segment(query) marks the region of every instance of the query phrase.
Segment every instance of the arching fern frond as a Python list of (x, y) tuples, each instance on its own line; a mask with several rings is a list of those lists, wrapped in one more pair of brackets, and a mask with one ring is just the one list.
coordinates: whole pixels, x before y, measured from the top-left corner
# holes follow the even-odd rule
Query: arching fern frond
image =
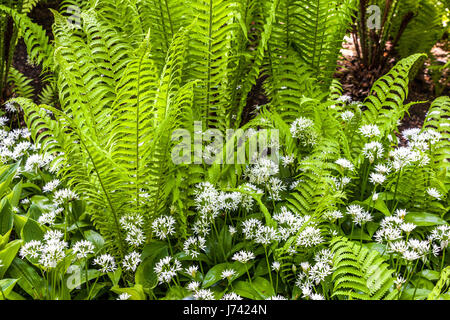
[(15, 96), (19, 97), (28, 98), (32, 99), (34, 96), (34, 89), (31, 85), (32, 80), (28, 78), (21, 73), (16, 69), (12, 67), (9, 70), (9, 76), (8, 80), (13, 84), (13, 88), (12, 89), (14, 93)]
[(342, 237), (338, 237), (333, 239), (330, 245), (331, 249), (334, 254), (333, 262), (335, 271), (331, 277), (334, 283), (333, 296), (351, 299), (366, 300), (371, 300), (392, 299), (397, 291), (393, 290), (394, 280), (392, 276), (394, 272), (376, 250), (370, 250), (359, 244)]
[(408, 95), (408, 87), (410, 79), (414, 78), (417, 71), (427, 56), (423, 54), (417, 54), (402, 60), (387, 74), (376, 81), (371, 89), (369, 97), (365, 98), (364, 105), (368, 108), (363, 114), (363, 123), (377, 124), (380, 128), (382, 135), (388, 132), (392, 132), (397, 126), (397, 121), (402, 118), (409, 105), (405, 106), (403, 104)]
[(32, 22), (30, 18), (24, 14), (21, 14), (10, 8), (0, 5), (0, 10), (10, 15), (20, 30), (27, 48), (27, 52), (30, 60), (37, 64), (42, 64), (44, 69), (51, 69), (53, 64), (53, 47), (50, 45), (49, 40), (44, 29), (40, 26)]
[(424, 123), (424, 128), (427, 128), (435, 130), (441, 134), (441, 139), (433, 148), (433, 158), (437, 166), (441, 168), (446, 173), (443, 173), (446, 183), (450, 183), (448, 179), (450, 174), (450, 128), (449, 124), (450, 114), (450, 97), (444, 96), (436, 99), (431, 105)]

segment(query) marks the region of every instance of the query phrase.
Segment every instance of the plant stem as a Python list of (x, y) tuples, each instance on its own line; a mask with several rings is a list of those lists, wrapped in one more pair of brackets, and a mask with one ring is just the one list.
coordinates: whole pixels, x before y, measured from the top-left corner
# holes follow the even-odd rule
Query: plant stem
[(248, 276), (250, 284), (252, 284), (252, 282), (249, 272), (247, 264), (245, 263), (246, 268), (246, 272)]
[(270, 279), (272, 288), (273, 288), (273, 282), (270, 266), (268, 258), (267, 250), (267, 246), (265, 245), (264, 245), (265, 255), (266, 259), (267, 267), (269, 274)]

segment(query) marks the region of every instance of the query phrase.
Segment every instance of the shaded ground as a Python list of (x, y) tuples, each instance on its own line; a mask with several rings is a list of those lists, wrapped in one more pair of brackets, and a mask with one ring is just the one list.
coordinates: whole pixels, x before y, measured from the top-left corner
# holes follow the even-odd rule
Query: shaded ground
[[(428, 110), (433, 100), (439, 96), (444, 95), (450, 95), (450, 86), (448, 85), (440, 92), (436, 92), (437, 88), (432, 78), (432, 74), (433, 66), (444, 66), (449, 59), (449, 43), (446, 41), (436, 45), (432, 50), (433, 59), (429, 59), (425, 62), (424, 67), (410, 85), (409, 94), (406, 103), (420, 101), (424, 101), (424, 103), (413, 105), (409, 110), (409, 114), (403, 120), (399, 130), (414, 127), (421, 127), (425, 119)], [(359, 65), (356, 55), (356, 51), (351, 38), (349, 38), (342, 51), (344, 58), (339, 64), (340, 66), (336, 75), (343, 85), (344, 93), (351, 96), (355, 101), (363, 101), (368, 94), (373, 83), (380, 77), (389, 71), (396, 63), (395, 59), (392, 59), (379, 69), (369, 71)], [(450, 75), (448, 68), (441, 79), (441, 84)], [(430, 62), (434, 60), (433, 64)]]

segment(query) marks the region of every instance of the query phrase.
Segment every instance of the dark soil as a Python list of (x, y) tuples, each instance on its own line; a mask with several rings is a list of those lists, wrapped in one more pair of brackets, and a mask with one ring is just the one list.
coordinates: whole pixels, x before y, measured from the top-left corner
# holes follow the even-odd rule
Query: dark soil
[[(425, 63), (423, 68), (411, 83), (409, 90), (409, 94), (405, 104), (412, 102), (424, 102), (410, 106), (409, 113), (403, 120), (399, 128), (401, 130), (414, 127), (422, 127), (427, 112), (431, 104), (438, 96), (450, 94), (450, 85), (448, 85), (437, 95), (436, 87), (432, 77), (431, 65), (434, 60), (433, 65), (445, 65), (449, 58), (449, 45), (448, 40), (437, 44), (432, 50), (432, 59), (428, 59)], [(342, 83), (344, 94), (351, 96), (355, 101), (362, 101), (368, 96), (370, 89), (375, 81), (380, 77), (388, 72), (395, 64), (397, 60), (393, 58), (387, 61), (386, 64), (375, 70), (368, 70), (359, 64), (354, 47), (351, 40), (344, 46), (342, 52), (344, 60), (340, 61), (338, 71), (335, 76)], [(444, 69), (444, 74), (441, 78), (441, 83), (448, 78), (450, 71)]]

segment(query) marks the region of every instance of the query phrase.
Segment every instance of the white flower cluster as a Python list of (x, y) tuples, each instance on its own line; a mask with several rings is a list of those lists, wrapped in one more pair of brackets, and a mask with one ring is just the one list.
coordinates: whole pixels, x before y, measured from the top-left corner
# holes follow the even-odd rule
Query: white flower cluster
[(375, 237), (376, 241), (380, 243), (386, 243), (388, 252), (399, 254), (405, 261), (412, 261), (420, 259), (424, 261), (428, 260), (428, 255), (431, 253), (437, 256), (441, 250), (443, 250), (448, 246), (448, 242), (450, 238), (450, 227), (446, 225), (439, 226), (433, 229), (427, 240), (420, 240), (408, 237), (417, 226), (415, 224), (404, 222), (404, 218), (407, 213), (405, 210), (397, 209), (394, 216), (385, 217), (380, 224), (380, 229), (376, 232)]
[(382, 144), (380, 142), (374, 141), (365, 144), (362, 152), (365, 158), (369, 159), (370, 163), (374, 163), (375, 159), (379, 159), (383, 157), (384, 152), (384, 148)]
[(6, 125), (9, 120), (9, 118), (2, 116), (0, 118), (0, 127), (6, 126)]
[(68, 246), (67, 242), (62, 240), (63, 234), (59, 231), (51, 230), (44, 234), (44, 238), (43, 241), (33, 240), (23, 245), (20, 251), (20, 256), (23, 258), (33, 259), (45, 269), (52, 269), (56, 267), (66, 256), (66, 250)]
[(301, 145), (306, 147), (315, 145), (317, 141), (318, 135), (314, 127), (314, 123), (311, 119), (300, 117), (295, 120), (291, 125), (290, 130), (292, 137), (298, 139)]
[(54, 160), (54, 156), (48, 153), (43, 153), (45, 154), (33, 154), (28, 157), (25, 164), (24, 169), (25, 172), (35, 172), (35, 170), (43, 168), (49, 168), (49, 164)]
[(286, 191), (287, 187), (284, 185), (283, 181), (276, 177), (271, 177), (269, 180), (268, 184), (266, 186), (268, 190), (270, 195), (269, 199), (273, 199), (275, 201), (281, 201), (282, 199), (280, 193)]
[(61, 183), (59, 179), (54, 179), (45, 184), (42, 190), (45, 193), (52, 193), (53, 202), (48, 211), (44, 211), (38, 219), (38, 222), (42, 224), (46, 224), (51, 226), (55, 224), (58, 217), (64, 210), (61, 206), (62, 206), (72, 201), (79, 199), (78, 195), (73, 191), (67, 188), (57, 189)]
[(103, 254), (98, 257), (94, 259), (93, 264), (99, 266), (102, 273), (114, 272), (117, 268), (115, 260), (113, 256), (109, 254)]
[(325, 240), (322, 235), (322, 231), (317, 227), (313, 226), (307, 226), (299, 235), (296, 242), (297, 246), (304, 247), (313, 247), (318, 245), (324, 242)]
[(38, 222), (41, 224), (47, 224), (51, 226), (52, 226), (56, 223), (56, 219), (64, 210), (63, 208), (53, 207), (53, 209), (47, 212), (43, 212), (39, 218), (38, 217)]
[[(0, 163), (6, 164), (12, 161), (16, 161), (24, 157), (31, 157), (31, 155), (35, 158), (30, 161), (29, 167), (34, 160), (35, 162), (38, 155), (32, 153), (39, 150), (39, 146), (34, 145), (29, 142), (28, 139), (30, 136), (30, 132), (26, 129), (15, 129), (11, 131), (0, 129)], [(0, 117), (0, 127), (3, 127), (2, 123), (6, 122), (8, 118)], [(48, 163), (44, 163), (37, 163), (42, 167)], [(45, 159), (49, 159), (50, 155), (46, 154)]]
[(152, 229), (153, 231), (160, 240), (163, 240), (167, 238), (175, 233), (175, 227), (174, 227), (176, 222), (174, 218), (172, 216), (164, 215), (155, 219), (152, 224)]
[(249, 251), (241, 250), (233, 255), (232, 260), (238, 261), (245, 264), (246, 263), (256, 258), (253, 252)]
[(78, 259), (82, 259), (87, 258), (89, 254), (93, 254), (95, 248), (92, 242), (86, 240), (82, 240), (77, 242), (72, 246), (72, 250)]
[(365, 125), (359, 128), (359, 130), (360, 134), (367, 138), (376, 138), (380, 137), (381, 133), (378, 127), (378, 126), (371, 124), (367, 125)]
[(279, 166), (273, 161), (267, 158), (258, 158), (254, 164), (246, 168), (244, 174), (248, 179), (250, 183), (255, 184), (263, 184), (269, 181), (269, 179), (279, 173)]
[(427, 129), (423, 131), (419, 128), (412, 128), (402, 131), (402, 135), (408, 142), (408, 147), (421, 151), (425, 151), (429, 150), (431, 145), (434, 145), (440, 141), (442, 137), (440, 133), (436, 131), (431, 129)]
[(120, 218), (119, 222), (122, 228), (126, 233), (125, 241), (131, 246), (135, 247), (139, 247), (146, 241), (146, 237), (142, 228), (144, 224), (144, 220), (141, 214), (135, 213), (128, 213)]
[(141, 256), (138, 252), (134, 251), (125, 256), (122, 262), (122, 263), (124, 270), (135, 272), (138, 266), (141, 262)]
[(184, 246), (183, 249), (185, 253), (193, 258), (197, 258), (200, 254), (201, 251), (205, 251), (206, 247), (206, 239), (200, 236), (191, 236), (184, 242)]
[(343, 216), (342, 212), (338, 210), (333, 210), (335, 211), (328, 211), (324, 213), (323, 217), (327, 220), (331, 222), (333, 222), (337, 220), (338, 219), (343, 218)]
[(399, 171), (408, 166), (416, 164), (420, 167), (427, 165), (430, 161), (429, 157), (424, 153), (409, 147), (399, 147), (388, 154), (393, 159), (391, 163), (392, 167), (395, 171)]
[(429, 239), (432, 241), (437, 242), (442, 251), (443, 250), (447, 248), (449, 244), (450, 238), (450, 226), (448, 225), (441, 225), (436, 227), (432, 230), (432, 231)]
[(55, 191), (54, 194), (53, 201), (56, 206), (64, 204), (64, 203), (79, 199), (77, 194), (73, 191), (69, 189), (66, 188)]
[(339, 177), (331, 177), (331, 179), (333, 182), (333, 186), (332, 186), (334, 190), (344, 190), (345, 187), (351, 182), (351, 178), (344, 176), (344, 177), (337, 178)]
[(370, 221), (372, 221), (373, 218), (371, 214), (365, 210), (359, 205), (351, 205), (347, 207), (347, 214), (351, 216), (354, 223), (361, 226), (366, 223)]
[(255, 202), (254, 198), (249, 194), (256, 194), (254, 195), (264, 194), (264, 191), (258, 188), (254, 185), (250, 183), (246, 183), (240, 186), (240, 190), (242, 190), (241, 204), (242, 208), (248, 211), (252, 209)]
[(172, 280), (182, 268), (181, 264), (177, 259), (170, 256), (167, 256), (163, 258), (155, 265), (154, 270), (157, 275), (159, 283), (170, 283)]
[(327, 276), (331, 275), (333, 270), (333, 256), (332, 252), (328, 249), (323, 249), (314, 255), (314, 259), (316, 263), (312, 265), (308, 262), (304, 262), (300, 264), (302, 271), (298, 275), (297, 279), (296, 284), (302, 291), (303, 297), (312, 300), (323, 300), (323, 297), (315, 292), (314, 287), (318, 285), (325, 280)]
[(222, 296), (221, 300), (243, 300), (243, 298), (237, 294), (233, 292), (229, 292), (231, 293), (227, 293)]
[(341, 116), (342, 120), (346, 122), (350, 122), (354, 117), (354, 113), (351, 111), (346, 111), (341, 114)]
[(439, 191), (435, 188), (427, 188), (427, 190), (426, 191), (429, 196), (437, 200), (442, 200), (441, 198), (442, 196)]
[(344, 158), (341, 158), (335, 161), (335, 163), (339, 165), (341, 167), (346, 170), (353, 171), (355, 167), (354, 167), (353, 163), (352, 163), (348, 160)]
[[(280, 212), (274, 214), (273, 218), (278, 224), (278, 236), (273, 240), (281, 240), (286, 241), (290, 237), (296, 234), (305, 224), (310, 223), (310, 216), (306, 215), (307, 216), (301, 216), (293, 213), (284, 206), (280, 208)], [(305, 240), (305, 234), (301, 235)]]

